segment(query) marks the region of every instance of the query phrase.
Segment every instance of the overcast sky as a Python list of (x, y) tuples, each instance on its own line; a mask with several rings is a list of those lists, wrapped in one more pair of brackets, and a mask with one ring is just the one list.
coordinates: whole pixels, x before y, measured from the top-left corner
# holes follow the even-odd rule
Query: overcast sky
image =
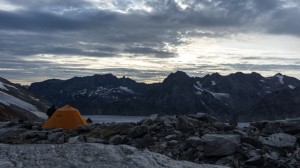
[(139, 81), (150, 82), (160, 81), (170, 73), (180, 69), (192, 76), (202, 76), (209, 73), (219, 72), (224, 75), (238, 71), (247, 72), (256, 71), (265, 76), (271, 76), (279, 72), (288, 75), (300, 78), (300, 0), (294, 0), (105, 0), (0, 0), (0, 76), (15, 82), (26, 84), (52, 78), (66, 79), (76, 76), (110, 73), (119, 76), (127, 76)]

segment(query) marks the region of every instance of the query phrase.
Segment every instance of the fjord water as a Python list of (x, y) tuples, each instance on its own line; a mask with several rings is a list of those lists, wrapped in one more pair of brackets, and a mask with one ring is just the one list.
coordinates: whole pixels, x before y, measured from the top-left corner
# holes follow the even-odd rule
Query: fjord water
[(114, 115), (84, 115), (85, 120), (86, 119), (90, 118), (93, 122), (94, 123), (110, 123), (114, 122), (118, 123), (123, 122), (135, 122), (135, 123), (142, 120), (143, 119), (147, 118), (147, 116), (130, 116)]

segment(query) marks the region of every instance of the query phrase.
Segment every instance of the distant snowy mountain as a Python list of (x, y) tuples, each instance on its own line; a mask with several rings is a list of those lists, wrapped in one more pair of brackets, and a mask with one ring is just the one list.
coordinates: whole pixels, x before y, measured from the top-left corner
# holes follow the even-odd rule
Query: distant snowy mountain
[[(152, 113), (171, 114), (186, 114), (191, 113), (204, 112), (214, 116), (222, 120), (228, 120), (239, 114), (243, 115), (261, 99), (274, 92), (282, 90), (288, 90), (292, 92), (296, 88), (300, 86), (300, 80), (280, 74), (276, 74), (275, 76), (266, 78), (257, 73), (246, 74), (239, 72), (224, 76), (216, 73), (202, 77), (190, 77), (184, 72), (179, 71), (169, 75), (162, 83), (150, 84), (138, 83), (131, 79), (127, 78), (117, 78), (111, 74), (90, 76), (86, 77), (77, 77), (67, 80), (61, 80), (53, 79), (37, 83), (33, 83), (28, 90), (59, 106), (66, 104), (71, 104), (80, 110), (84, 114), (108, 114), (131, 115), (147, 115)], [(260, 115), (256, 113), (252, 115)]]
[(14, 84), (5, 79), (1, 78), (0, 79), (0, 120), (4, 120), (19, 119), (33, 121), (40, 121), (44, 119), (47, 117), (45, 113), (46, 110), (49, 105), (48, 103), (38, 98), (21, 86), (19, 85)]

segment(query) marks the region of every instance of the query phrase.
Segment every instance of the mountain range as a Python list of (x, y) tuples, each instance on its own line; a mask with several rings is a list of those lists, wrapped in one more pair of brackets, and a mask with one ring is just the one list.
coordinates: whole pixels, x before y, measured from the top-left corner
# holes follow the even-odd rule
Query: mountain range
[(66, 80), (51, 79), (42, 82), (32, 83), (28, 90), (38, 96), (58, 106), (69, 104), (79, 109), (84, 114), (130, 115), (147, 115), (155, 113), (164, 114), (185, 114), (201, 112), (207, 113), (226, 122), (235, 116), (239, 116), (243, 120), (281, 119), (289, 117), (300, 117), (299, 111), (300, 99), (299, 89), (300, 83), (298, 79), (280, 74), (277, 74), (271, 77), (264, 77), (257, 73), (246, 74), (239, 72), (224, 76), (217, 73), (209, 74), (203, 77), (191, 77), (182, 71), (178, 71), (171, 74), (160, 83), (147, 84), (137, 82), (127, 77), (118, 78), (112, 74), (96, 75), (84, 77), (76, 77)]

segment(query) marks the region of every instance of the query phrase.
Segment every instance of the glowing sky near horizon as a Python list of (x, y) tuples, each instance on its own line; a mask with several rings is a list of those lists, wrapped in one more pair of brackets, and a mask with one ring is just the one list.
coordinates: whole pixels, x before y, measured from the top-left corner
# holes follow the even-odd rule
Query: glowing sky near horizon
[(158, 82), (174, 71), (181, 70), (192, 76), (202, 76), (209, 73), (217, 72), (225, 75), (239, 71), (247, 73), (255, 71), (265, 76), (271, 76), (279, 72), (288, 75), (300, 78), (300, 1), (288, 0), (173, 0), (111, 0), (107, 1), (97, 0), (44, 0), (40, 1), (28, 0), (0, 0), (0, 76), (17, 83), (27, 84), (52, 78), (66, 79), (76, 76), (111, 73), (120, 77), (127, 76), (141, 82)]

